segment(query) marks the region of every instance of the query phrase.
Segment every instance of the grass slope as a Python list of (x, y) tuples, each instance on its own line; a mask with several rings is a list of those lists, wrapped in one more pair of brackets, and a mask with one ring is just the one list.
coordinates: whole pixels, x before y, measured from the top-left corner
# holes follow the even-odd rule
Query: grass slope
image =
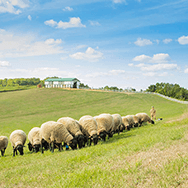
[[(187, 126), (188, 120), (184, 119), (178, 122), (166, 123), (169, 120), (180, 117), (183, 113), (187, 112), (187, 105), (179, 104), (162, 98), (158, 96), (146, 94), (135, 94), (129, 95), (122, 93), (88, 91), (78, 90), (46, 89), (32, 89), (28, 90), (6, 93), (0, 93), (0, 135), (4, 135), (9, 136), (14, 129), (22, 129), (28, 134), (31, 128), (38, 126), (47, 121), (52, 120), (56, 121), (59, 117), (68, 116), (77, 119), (84, 115), (89, 114), (93, 116), (103, 113), (118, 113), (122, 115), (135, 114), (139, 112), (145, 112), (149, 114), (150, 106), (155, 106), (157, 113), (157, 117), (163, 117), (165, 120), (157, 122), (155, 125), (149, 125), (134, 129), (115, 136), (106, 142), (101, 142), (97, 145), (73, 151), (73, 150), (60, 152), (56, 151), (53, 155), (48, 151), (43, 154), (39, 153), (30, 153), (26, 147), (24, 156), (20, 156), (12, 157), (12, 149), (10, 143), (5, 153), (6, 157), (1, 157), (0, 174), (0, 187), (152, 187), (175, 187), (179, 185), (185, 185), (188, 180), (186, 174), (187, 170), (188, 156), (184, 155), (179, 157), (175, 157), (166, 162), (161, 159), (161, 166), (158, 167), (144, 163), (149, 160), (150, 154), (156, 148), (160, 151), (165, 151), (172, 146), (176, 146), (180, 141), (182, 146), (186, 144), (185, 135), (188, 130)], [(142, 153), (144, 153), (141, 158), (136, 158)]]

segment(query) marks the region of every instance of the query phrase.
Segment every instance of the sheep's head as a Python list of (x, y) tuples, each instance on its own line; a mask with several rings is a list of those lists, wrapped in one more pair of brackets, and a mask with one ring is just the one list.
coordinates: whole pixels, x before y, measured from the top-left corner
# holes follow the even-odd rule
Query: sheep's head
[(122, 124), (120, 126), (120, 132), (124, 132), (122, 131), (125, 130), (125, 126), (126, 125)]
[(156, 124), (155, 123), (152, 119), (151, 122), (152, 124)]
[(113, 132), (111, 132), (109, 133), (108, 134), (109, 137), (113, 137)]
[(42, 148), (43, 146), (45, 150), (48, 150), (49, 148), (49, 144), (46, 140), (42, 139)]
[(70, 141), (69, 145), (73, 150), (76, 149), (77, 149), (77, 142), (76, 138), (74, 138)]
[(83, 147), (84, 141), (84, 135), (79, 135), (75, 137), (77, 139), (78, 147), (81, 148)]
[(35, 144), (34, 147), (35, 154), (36, 153), (40, 150), (41, 144)]
[(134, 127), (138, 127), (138, 122), (134, 124)]
[(24, 154), (23, 149), (24, 146), (23, 145), (19, 145), (15, 148), (19, 151), (20, 155), (23, 155)]
[(98, 142), (98, 138), (97, 134), (93, 134), (95, 135), (92, 135), (91, 140), (92, 138), (94, 144), (95, 146)]
[(29, 141), (28, 146), (29, 151), (32, 151), (33, 148), (31, 143)]
[(106, 141), (106, 137), (107, 133), (104, 131), (99, 133), (100, 138), (104, 141)]

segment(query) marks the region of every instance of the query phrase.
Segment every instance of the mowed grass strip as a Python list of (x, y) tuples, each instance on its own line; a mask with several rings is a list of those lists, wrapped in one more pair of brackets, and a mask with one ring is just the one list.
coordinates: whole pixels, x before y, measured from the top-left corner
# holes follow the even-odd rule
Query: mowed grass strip
[[(155, 106), (158, 117), (163, 117), (164, 121), (157, 121), (155, 125), (147, 125), (116, 135), (112, 138), (95, 146), (87, 147), (79, 150), (58, 152), (56, 149), (53, 155), (47, 150), (43, 155), (40, 153), (30, 153), (27, 148), (24, 148), (25, 154), (21, 156), (12, 157), (12, 149), (10, 143), (6, 151), (5, 156), (0, 158), (1, 163), (0, 168), (0, 187), (99, 187), (149, 187), (149, 185), (167, 187), (169, 186), (186, 185), (187, 155), (180, 155), (175, 154), (168, 163), (161, 161), (162, 165), (157, 168), (150, 167), (148, 162), (148, 168), (146, 161), (150, 159), (150, 150), (157, 148), (161, 151), (166, 150), (170, 147), (180, 142), (184, 143), (188, 142), (184, 138), (188, 130), (187, 126), (188, 122), (186, 118), (180, 121), (176, 121), (169, 123), (165, 123), (172, 119), (178, 119), (181, 115), (187, 111), (187, 105), (184, 105), (169, 101), (155, 95), (139, 94), (128, 95), (120, 93), (109, 93), (102, 92), (77, 90), (73, 91), (58, 89), (33, 89), (29, 90), (0, 94), (0, 135), (5, 135), (9, 137), (10, 133), (16, 129), (23, 129), (27, 135), (31, 128), (38, 126), (47, 121), (52, 120), (56, 121), (59, 117), (68, 116), (77, 119), (84, 115), (89, 114), (93, 116), (103, 113), (118, 113), (122, 115), (135, 114), (139, 112), (145, 112), (149, 114), (150, 106)], [(149, 156), (134, 160), (141, 152)], [(175, 173), (170, 172), (174, 167)], [(177, 181), (172, 180), (175, 176)]]

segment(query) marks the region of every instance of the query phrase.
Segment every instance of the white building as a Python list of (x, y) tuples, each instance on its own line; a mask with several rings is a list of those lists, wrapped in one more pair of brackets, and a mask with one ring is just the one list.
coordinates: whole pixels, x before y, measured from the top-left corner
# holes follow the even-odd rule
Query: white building
[(45, 80), (45, 84), (44, 82), (46, 88), (79, 88), (80, 82), (77, 78), (52, 78)]

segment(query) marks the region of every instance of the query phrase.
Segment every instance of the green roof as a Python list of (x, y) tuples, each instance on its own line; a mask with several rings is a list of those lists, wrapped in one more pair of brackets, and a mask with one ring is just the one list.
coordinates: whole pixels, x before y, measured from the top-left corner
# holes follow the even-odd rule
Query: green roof
[(44, 81), (58, 81), (62, 82), (67, 81), (76, 81), (74, 80), (79, 81), (77, 78), (51, 78)]

